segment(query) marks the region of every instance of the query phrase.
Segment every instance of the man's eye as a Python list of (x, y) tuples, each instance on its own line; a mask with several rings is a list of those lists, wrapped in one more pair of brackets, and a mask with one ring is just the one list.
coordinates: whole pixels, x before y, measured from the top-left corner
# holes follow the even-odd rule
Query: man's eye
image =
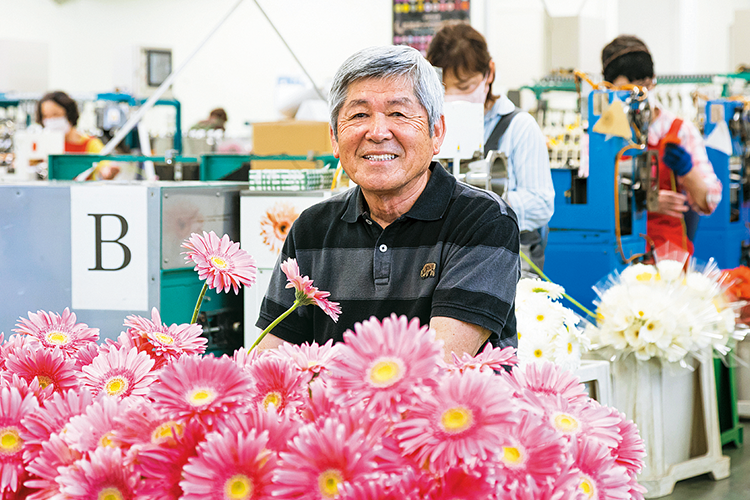
[(407, 116), (400, 112), (393, 112), (392, 111), (391, 116), (399, 117), (403, 117)]
[(367, 117), (367, 114), (363, 112), (359, 113), (353, 114), (351, 118), (354, 119), (359, 118), (363, 118)]

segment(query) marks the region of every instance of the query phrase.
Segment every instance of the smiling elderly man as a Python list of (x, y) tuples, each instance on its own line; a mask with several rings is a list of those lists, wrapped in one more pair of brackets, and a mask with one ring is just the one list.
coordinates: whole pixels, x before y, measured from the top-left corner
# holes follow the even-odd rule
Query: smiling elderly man
[(445, 133), (442, 84), (434, 68), (414, 49), (403, 46), (368, 48), (351, 56), (337, 72), (330, 92), (331, 139), (335, 156), (357, 187), (314, 206), (303, 212), (290, 230), (274, 272), (256, 326), (265, 328), (294, 302), (294, 290), (285, 288), (286, 280), (278, 265), (289, 257), (296, 258), (301, 271), (312, 278), (318, 288), (332, 292), (330, 299), (339, 302), (343, 311), (337, 324), (315, 306), (300, 307), (273, 330), (260, 344), (261, 348), (274, 348), (284, 341), (295, 343), (341, 341), (344, 331), (373, 316), (381, 319), (393, 313), (419, 319), (420, 324), (429, 324), (444, 342), (447, 359), (451, 352), (475, 354), (487, 340), (496, 346), (517, 345), (514, 299), (519, 273), (519, 231), (516, 217), (507, 204), (494, 194), (458, 182), (431, 158), (439, 152)]

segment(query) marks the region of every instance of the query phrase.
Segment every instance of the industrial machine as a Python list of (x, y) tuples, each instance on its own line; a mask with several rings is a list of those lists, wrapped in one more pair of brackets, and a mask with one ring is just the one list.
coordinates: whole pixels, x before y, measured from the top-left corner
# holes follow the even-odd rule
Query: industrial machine
[[(166, 324), (189, 322), (203, 283), (182, 254), (181, 244), (192, 232), (213, 231), (239, 242), (239, 193), (247, 184), (223, 182), (135, 182), (131, 183), (40, 181), (12, 185), (0, 183), (0, 213), (7, 214), (0, 237), (0, 272), (5, 284), (0, 291), (0, 331), (10, 334), (19, 317), (38, 310), (61, 312), (68, 306), (76, 314), (79, 321), (100, 329), (100, 338), (115, 339), (123, 329), (123, 322), (128, 315), (134, 314), (150, 318), (152, 307), (158, 308)], [(242, 295), (210, 291), (206, 294), (198, 320), (209, 340), (208, 350), (215, 353), (232, 352), (242, 344)]]
[(552, 178), (556, 194), (554, 215), (549, 224), (550, 229), (545, 254), (545, 273), (554, 281), (564, 286), (569, 294), (585, 305), (590, 305), (596, 296), (592, 287), (612, 270), (621, 269), (644, 253), (647, 217), (646, 213), (649, 206), (654, 207), (658, 200), (658, 179), (654, 167), (655, 155), (646, 150), (647, 132), (652, 112), (645, 97), (639, 90), (628, 91), (595, 90), (588, 97), (589, 136), (588, 145), (589, 171), (587, 176), (581, 176), (578, 169), (566, 166), (552, 169)]
[(733, 268), (743, 263), (748, 266), (748, 241), (750, 237), (748, 226), (750, 222), (750, 152), (747, 145), (750, 140), (750, 112), (743, 101), (726, 99), (709, 100), (706, 105), (704, 134), (706, 138), (706, 150), (715, 172), (722, 184), (722, 199), (713, 214), (700, 218), (699, 226), (694, 243), (696, 257), (705, 260), (713, 257), (721, 268)]

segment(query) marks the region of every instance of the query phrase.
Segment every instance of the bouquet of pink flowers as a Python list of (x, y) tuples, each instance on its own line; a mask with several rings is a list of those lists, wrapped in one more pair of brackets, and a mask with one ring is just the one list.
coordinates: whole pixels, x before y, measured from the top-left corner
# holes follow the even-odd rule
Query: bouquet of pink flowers
[[(165, 325), (155, 309), (150, 319), (130, 315), (118, 340), (97, 345), (98, 330), (81, 323), (66, 309), (62, 315), (40, 311), (20, 320), (16, 333), (0, 345), (0, 493), (3, 498), (50, 499), (331, 499), (350, 500), (418, 498), (434, 500), (459, 498), (553, 500), (642, 498), (643, 489), (635, 481), (646, 452), (634, 424), (617, 411), (591, 400), (575, 376), (550, 363), (519, 368), (512, 349), (486, 349), (475, 357), (464, 355), (447, 365), (433, 331), (406, 317), (370, 318), (345, 333), (343, 344), (284, 345), (275, 351), (237, 350), (232, 357), (201, 356), (206, 343), (197, 324)], [(338, 310), (307, 277), (301, 278), (295, 264), (285, 266), (300, 303)]]

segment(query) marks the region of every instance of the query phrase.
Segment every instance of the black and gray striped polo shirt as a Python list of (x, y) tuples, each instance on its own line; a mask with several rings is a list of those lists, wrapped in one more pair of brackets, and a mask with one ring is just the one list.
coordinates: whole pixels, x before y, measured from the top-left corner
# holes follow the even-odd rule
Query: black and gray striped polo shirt
[(371, 219), (359, 186), (317, 204), (304, 211), (291, 228), (272, 276), (256, 325), (263, 330), (294, 303), (294, 290), (285, 288), (288, 281), (278, 265), (289, 257), (296, 258), (302, 275), (308, 275), (319, 289), (329, 291), (332, 300), (340, 303), (342, 313), (336, 324), (320, 309), (312, 305), (299, 308), (274, 328), (273, 335), (291, 343), (341, 341), (344, 332), (355, 324), (374, 316), (381, 319), (393, 313), (419, 319), (421, 325), (427, 325), (433, 316), (445, 316), (481, 326), (492, 332), (490, 340), (494, 345), (517, 345), (514, 299), (520, 273), (519, 254), (519, 231), (516, 216), (506, 203), (494, 194), (458, 182), (436, 162), (430, 166), (432, 174), (423, 192), (408, 212), (383, 229)]

